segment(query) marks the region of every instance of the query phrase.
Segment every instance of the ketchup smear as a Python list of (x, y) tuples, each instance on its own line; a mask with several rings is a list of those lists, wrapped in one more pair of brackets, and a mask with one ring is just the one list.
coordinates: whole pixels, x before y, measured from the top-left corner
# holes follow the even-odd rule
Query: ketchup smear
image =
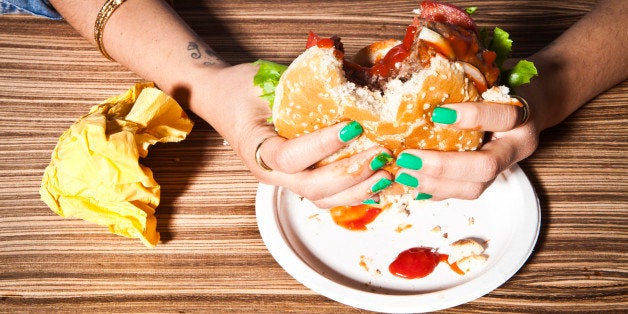
[(306, 44), (306, 49), (307, 49), (313, 46), (317, 46), (320, 48), (330, 48), (334, 47), (334, 42), (332, 38), (321, 38), (315, 34), (311, 31), (310, 30)]
[(390, 71), (396, 67), (398, 63), (406, 59), (409, 54), (413, 44), (416, 32), (418, 31), (418, 26), (411, 25), (407, 27), (405, 36), (402, 43), (390, 49), (386, 55), (376, 64), (371, 67), (370, 71), (372, 75), (379, 75), (383, 77), (387, 77), (390, 75)]
[(437, 253), (434, 249), (425, 247), (415, 247), (401, 252), (393, 262), (389, 266), (390, 273), (398, 277), (409, 279), (415, 279), (425, 277), (433, 272), (437, 265), (441, 262), (447, 263), (454, 272), (462, 275), (465, 273), (455, 264), (448, 264), (448, 255)]
[(351, 206), (338, 206), (330, 209), (331, 216), (336, 224), (346, 229), (356, 231), (362, 231), (366, 230), (366, 226), (377, 218), (377, 217), (382, 211), (382, 209), (364, 204)]

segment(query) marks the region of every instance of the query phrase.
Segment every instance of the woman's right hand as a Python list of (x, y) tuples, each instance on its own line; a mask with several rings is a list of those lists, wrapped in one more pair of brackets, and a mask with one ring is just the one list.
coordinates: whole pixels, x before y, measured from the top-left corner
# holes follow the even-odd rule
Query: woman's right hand
[[(392, 175), (380, 169), (383, 164), (371, 161), (382, 160), (381, 153), (392, 154), (384, 147), (375, 147), (352, 156), (317, 168), (310, 167), (349, 144), (362, 133), (362, 127), (356, 122), (344, 122), (289, 140), (278, 136), (273, 126), (266, 121), (272, 115), (267, 102), (259, 97), (262, 92), (260, 88), (253, 85), (253, 78), (259, 68), (255, 64), (241, 64), (220, 69), (211, 74), (210, 88), (200, 89), (192, 95), (190, 106), (193, 111), (213, 126), (228, 142), (244, 163), (260, 181), (269, 184), (283, 186), (308, 199), (321, 209), (335, 206), (357, 204), (372, 197), (391, 183)], [(262, 160), (271, 170), (264, 170), (256, 160), (257, 149)]]

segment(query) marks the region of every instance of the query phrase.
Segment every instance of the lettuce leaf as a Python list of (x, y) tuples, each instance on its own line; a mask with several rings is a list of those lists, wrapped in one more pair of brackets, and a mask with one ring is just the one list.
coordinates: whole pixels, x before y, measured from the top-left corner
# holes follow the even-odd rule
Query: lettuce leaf
[(273, 105), (275, 97), (275, 90), (280, 78), (283, 73), (287, 68), (287, 66), (259, 59), (252, 64), (259, 65), (259, 69), (254, 77), (253, 82), (255, 86), (259, 86), (263, 92), (260, 97), (265, 100), (269, 101), (269, 105), (271, 109)]
[(508, 87), (516, 87), (530, 82), (531, 78), (538, 75), (538, 71), (532, 62), (525, 60), (520, 60), (512, 69), (508, 70), (507, 83)]
[(489, 45), (489, 50), (493, 51), (497, 54), (496, 63), (499, 68), (502, 68), (504, 61), (509, 57), (512, 50), (512, 45), (513, 41), (509, 38), (509, 34), (501, 28), (495, 27), (493, 34), (493, 37)]
[(494, 51), (497, 55), (495, 62), (501, 71), (502, 83), (506, 85), (510, 88), (517, 87), (529, 83), (532, 78), (538, 75), (538, 72), (535, 66), (532, 62), (525, 60), (521, 60), (512, 68), (506, 70), (503, 66), (504, 62), (509, 58), (512, 51), (512, 46), (513, 42), (510, 38), (510, 36), (505, 30), (495, 27), (491, 41), (488, 49)]
[(476, 12), (478, 8), (477, 6), (470, 6), (472, 7), (468, 7), (464, 9), (466, 13), (470, 15)]

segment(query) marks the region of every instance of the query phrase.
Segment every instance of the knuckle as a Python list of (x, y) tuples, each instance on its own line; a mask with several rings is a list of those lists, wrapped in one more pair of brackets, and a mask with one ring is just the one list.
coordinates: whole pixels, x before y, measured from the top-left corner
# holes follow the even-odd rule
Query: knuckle
[(317, 202), (325, 197), (324, 192), (318, 189), (316, 189), (310, 188), (312, 184), (308, 184), (306, 183), (304, 184), (296, 184), (296, 186), (292, 187), (291, 190), (295, 193), (313, 202)]
[(278, 171), (292, 174), (301, 171), (298, 165), (298, 159), (299, 161), (298, 155), (294, 150), (284, 149), (280, 149), (275, 153), (274, 158), (275, 166)]
[(477, 199), (481, 196), (485, 189), (484, 185), (480, 184), (473, 184), (471, 185), (470, 185), (465, 189), (461, 198), (467, 200), (473, 200)]
[(445, 175), (446, 169), (445, 162), (440, 158), (436, 158), (432, 159), (429, 166), (429, 170), (426, 171), (432, 176), (437, 177), (441, 177)]
[(475, 128), (481, 125), (482, 125), (481, 118), (480, 118), (482, 115), (480, 111), (480, 108), (476, 106), (468, 106), (465, 110), (464, 115), (465, 125), (470, 128)]
[(499, 162), (497, 158), (491, 155), (485, 155), (485, 157), (481, 159), (479, 164), (480, 168), (480, 175), (479, 180), (485, 182), (493, 180), (500, 172), (500, 166)]

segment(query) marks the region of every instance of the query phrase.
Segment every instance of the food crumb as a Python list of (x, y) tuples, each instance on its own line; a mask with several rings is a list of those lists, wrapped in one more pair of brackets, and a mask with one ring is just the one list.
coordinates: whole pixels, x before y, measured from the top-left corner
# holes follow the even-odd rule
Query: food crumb
[(430, 230), (433, 232), (440, 232), (442, 230), (441, 226), (437, 225), (435, 226)]
[(395, 230), (398, 233), (400, 233), (410, 228), (412, 228), (412, 224), (401, 224), (397, 226)]
[(475, 220), (474, 217), (469, 217), (468, 220), (468, 225), (470, 225), (470, 226), (475, 224)]
[(359, 266), (365, 270), (365, 271), (369, 272), (369, 268), (367, 262), (367, 258), (363, 255), (361, 255), (360, 258)]

